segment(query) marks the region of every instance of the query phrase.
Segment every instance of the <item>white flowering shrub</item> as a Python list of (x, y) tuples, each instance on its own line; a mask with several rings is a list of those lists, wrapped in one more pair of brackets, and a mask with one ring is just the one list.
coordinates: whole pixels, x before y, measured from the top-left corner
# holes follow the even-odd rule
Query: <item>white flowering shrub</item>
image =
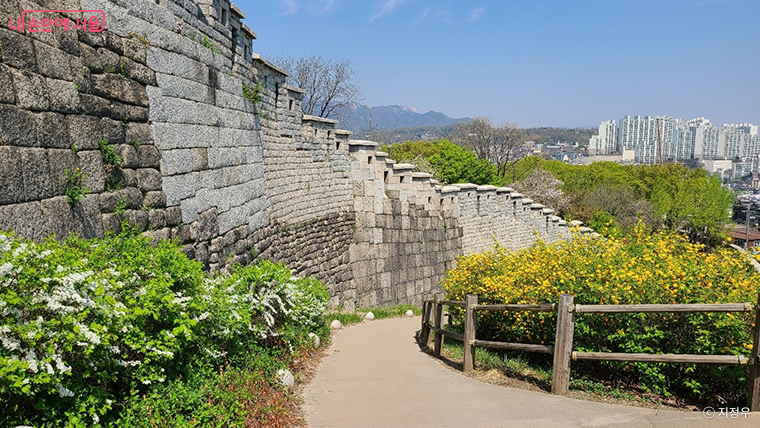
[(317, 280), (294, 278), (285, 266), (268, 262), (235, 270), (231, 275), (210, 277), (203, 273), (201, 264), (185, 257), (174, 243), (163, 242), (154, 247), (144, 238), (127, 233), (98, 240), (70, 239), (62, 243), (51, 240), (38, 244), (19, 239), (10, 234), (0, 232), (0, 426), (30, 425), (69, 426), (89, 426), (107, 424), (117, 419), (122, 405), (128, 397), (142, 394), (167, 381), (184, 377), (199, 366), (214, 368), (224, 364), (245, 364), (251, 349), (267, 346), (289, 351), (310, 332), (319, 329), (319, 316), (325, 308), (329, 295)]

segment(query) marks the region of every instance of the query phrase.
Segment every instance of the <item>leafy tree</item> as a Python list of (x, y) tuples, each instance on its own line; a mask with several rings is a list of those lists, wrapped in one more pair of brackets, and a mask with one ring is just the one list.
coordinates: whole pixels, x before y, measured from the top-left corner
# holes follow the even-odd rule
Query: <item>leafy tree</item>
[(489, 184), (502, 186), (506, 183), (498, 177), (496, 166), (483, 159), (479, 159), (473, 151), (455, 144), (448, 140), (442, 139), (433, 141), (411, 141), (383, 147), (395, 161), (415, 164), (418, 171), (431, 173), (440, 181), (444, 183), (470, 183), (482, 185)]
[(496, 166), (492, 164), (487, 160), (478, 158), (475, 153), (457, 145), (447, 140), (438, 140), (435, 145), (437, 149), (436, 153), (430, 156), (428, 159), (430, 163), (437, 171), (441, 181), (447, 183), (470, 183), (482, 185), (490, 184), (499, 186), (504, 184), (503, 179), (499, 178)]
[(729, 219), (729, 214), (734, 198), (732, 193), (721, 186), (720, 180), (716, 177), (709, 176), (705, 173), (690, 177), (672, 180), (662, 180), (658, 182), (652, 192), (651, 200), (656, 218), (660, 219), (664, 227), (673, 230), (679, 230), (687, 232), (692, 240), (701, 241), (711, 245), (719, 243), (723, 237), (723, 228)]

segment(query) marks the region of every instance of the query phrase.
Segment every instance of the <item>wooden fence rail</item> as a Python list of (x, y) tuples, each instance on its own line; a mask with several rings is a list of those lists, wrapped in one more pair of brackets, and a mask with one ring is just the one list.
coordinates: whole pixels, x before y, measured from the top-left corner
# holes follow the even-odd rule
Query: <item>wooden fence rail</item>
[[(490, 305), (478, 304), (478, 296), (468, 294), (465, 301), (443, 300), (443, 293), (436, 293), (433, 299), (424, 300), (422, 310), (422, 326), (419, 338), (423, 345), (428, 344), (430, 331), (434, 331), (434, 355), (440, 356), (444, 336), (464, 342), (464, 358), (463, 371), (468, 372), (475, 368), (475, 347), (553, 354), (552, 394), (565, 394), (569, 389), (571, 361), (584, 360), (642, 362), (744, 365), (750, 365), (750, 375), (748, 381), (748, 406), (752, 412), (760, 411), (760, 294), (756, 305), (749, 303), (711, 304), (589, 305), (573, 305), (573, 296), (565, 294), (559, 296), (559, 303), (527, 305), (515, 304), (498, 304)], [(756, 311), (752, 351), (750, 357), (731, 355), (657, 354), (572, 351), (575, 319), (577, 314), (610, 313), (727, 312), (749, 312)], [(476, 339), (477, 323), (477, 311), (513, 311), (558, 312), (554, 345), (515, 343), (481, 340)], [(443, 306), (454, 306), (465, 310), (464, 335), (442, 328)]]

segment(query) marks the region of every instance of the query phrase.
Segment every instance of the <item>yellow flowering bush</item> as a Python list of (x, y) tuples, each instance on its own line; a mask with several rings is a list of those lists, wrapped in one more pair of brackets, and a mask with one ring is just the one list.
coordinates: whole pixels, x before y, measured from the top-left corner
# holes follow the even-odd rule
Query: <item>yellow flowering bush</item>
[[(692, 243), (673, 233), (646, 234), (640, 226), (628, 236), (606, 238), (576, 235), (574, 240), (549, 246), (539, 243), (528, 249), (514, 254), (497, 245), (488, 252), (462, 257), (455, 268), (448, 272), (444, 285), (448, 299), (463, 300), (467, 294), (477, 294), (480, 303), (504, 303), (523, 304), (556, 303), (561, 293), (573, 294), (575, 304), (664, 304), (757, 302), (760, 279), (743, 254), (728, 247), (707, 252), (702, 245)], [(576, 316), (574, 349), (580, 351), (608, 352), (749, 355), (751, 348), (751, 331), (754, 324), (754, 313), (695, 313), (635, 314), (580, 314)], [(745, 390), (746, 368), (740, 366), (597, 362), (573, 362), (573, 373), (630, 382), (649, 390), (668, 395), (673, 393), (698, 398), (709, 398), (719, 395), (725, 399), (741, 400)], [(479, 311), (477, 332), (478, 339), (550, 344), (554, 341), (556, 313), (492, 312)]]

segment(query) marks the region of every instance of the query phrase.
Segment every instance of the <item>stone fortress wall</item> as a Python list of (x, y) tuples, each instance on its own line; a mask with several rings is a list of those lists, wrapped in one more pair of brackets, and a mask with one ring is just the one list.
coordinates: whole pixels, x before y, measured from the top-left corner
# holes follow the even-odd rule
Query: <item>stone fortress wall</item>
[[(350, 140), (350, 132), (336, 129), (336, 121), (301, 114), (302, 90), (286, 85), (286, 73), (251, 51), (254, 34), (242, 21), (244, 13), (225, 0), (68, 0), (64, 1), (0, 0), (0, 23), (19, 18), (24, 9), (64, 9), (103, 9), (107, 28), (101, 33), (55, 29), (49, 33), (22, 33), (0, 25), (0, 189), (0, 227), (33, 239), (73, 232), (90, 238), (119, 230), (124, 221), (155, 239), (177, 239), (185, 252), (214, 270), (265, 258), (286, 262), (296, 274), (320, 277), (330, 291), (333, 304), (347, 307), (419, 303), (422, 295), (436, 289), (457, 256), (490, 248), (495, 241), (513, 250), (527, 247), (539, 237), (549, 243), (568, 235), (568, 225), (548, 209), (507, 188), (462, 184), (442, 186), (427, 174), (414, 172), (414, 165), (395, 163), (372, 142)], [(83, 186), (90, 192), (71, 205), (64, 194), (72, 186), (71, 171), (87, 173)], [(104, 140), (124, 159), (121, 165), (111, 165), (101, 149)], [(77, 13), (52, 14), (77, 19)]]

